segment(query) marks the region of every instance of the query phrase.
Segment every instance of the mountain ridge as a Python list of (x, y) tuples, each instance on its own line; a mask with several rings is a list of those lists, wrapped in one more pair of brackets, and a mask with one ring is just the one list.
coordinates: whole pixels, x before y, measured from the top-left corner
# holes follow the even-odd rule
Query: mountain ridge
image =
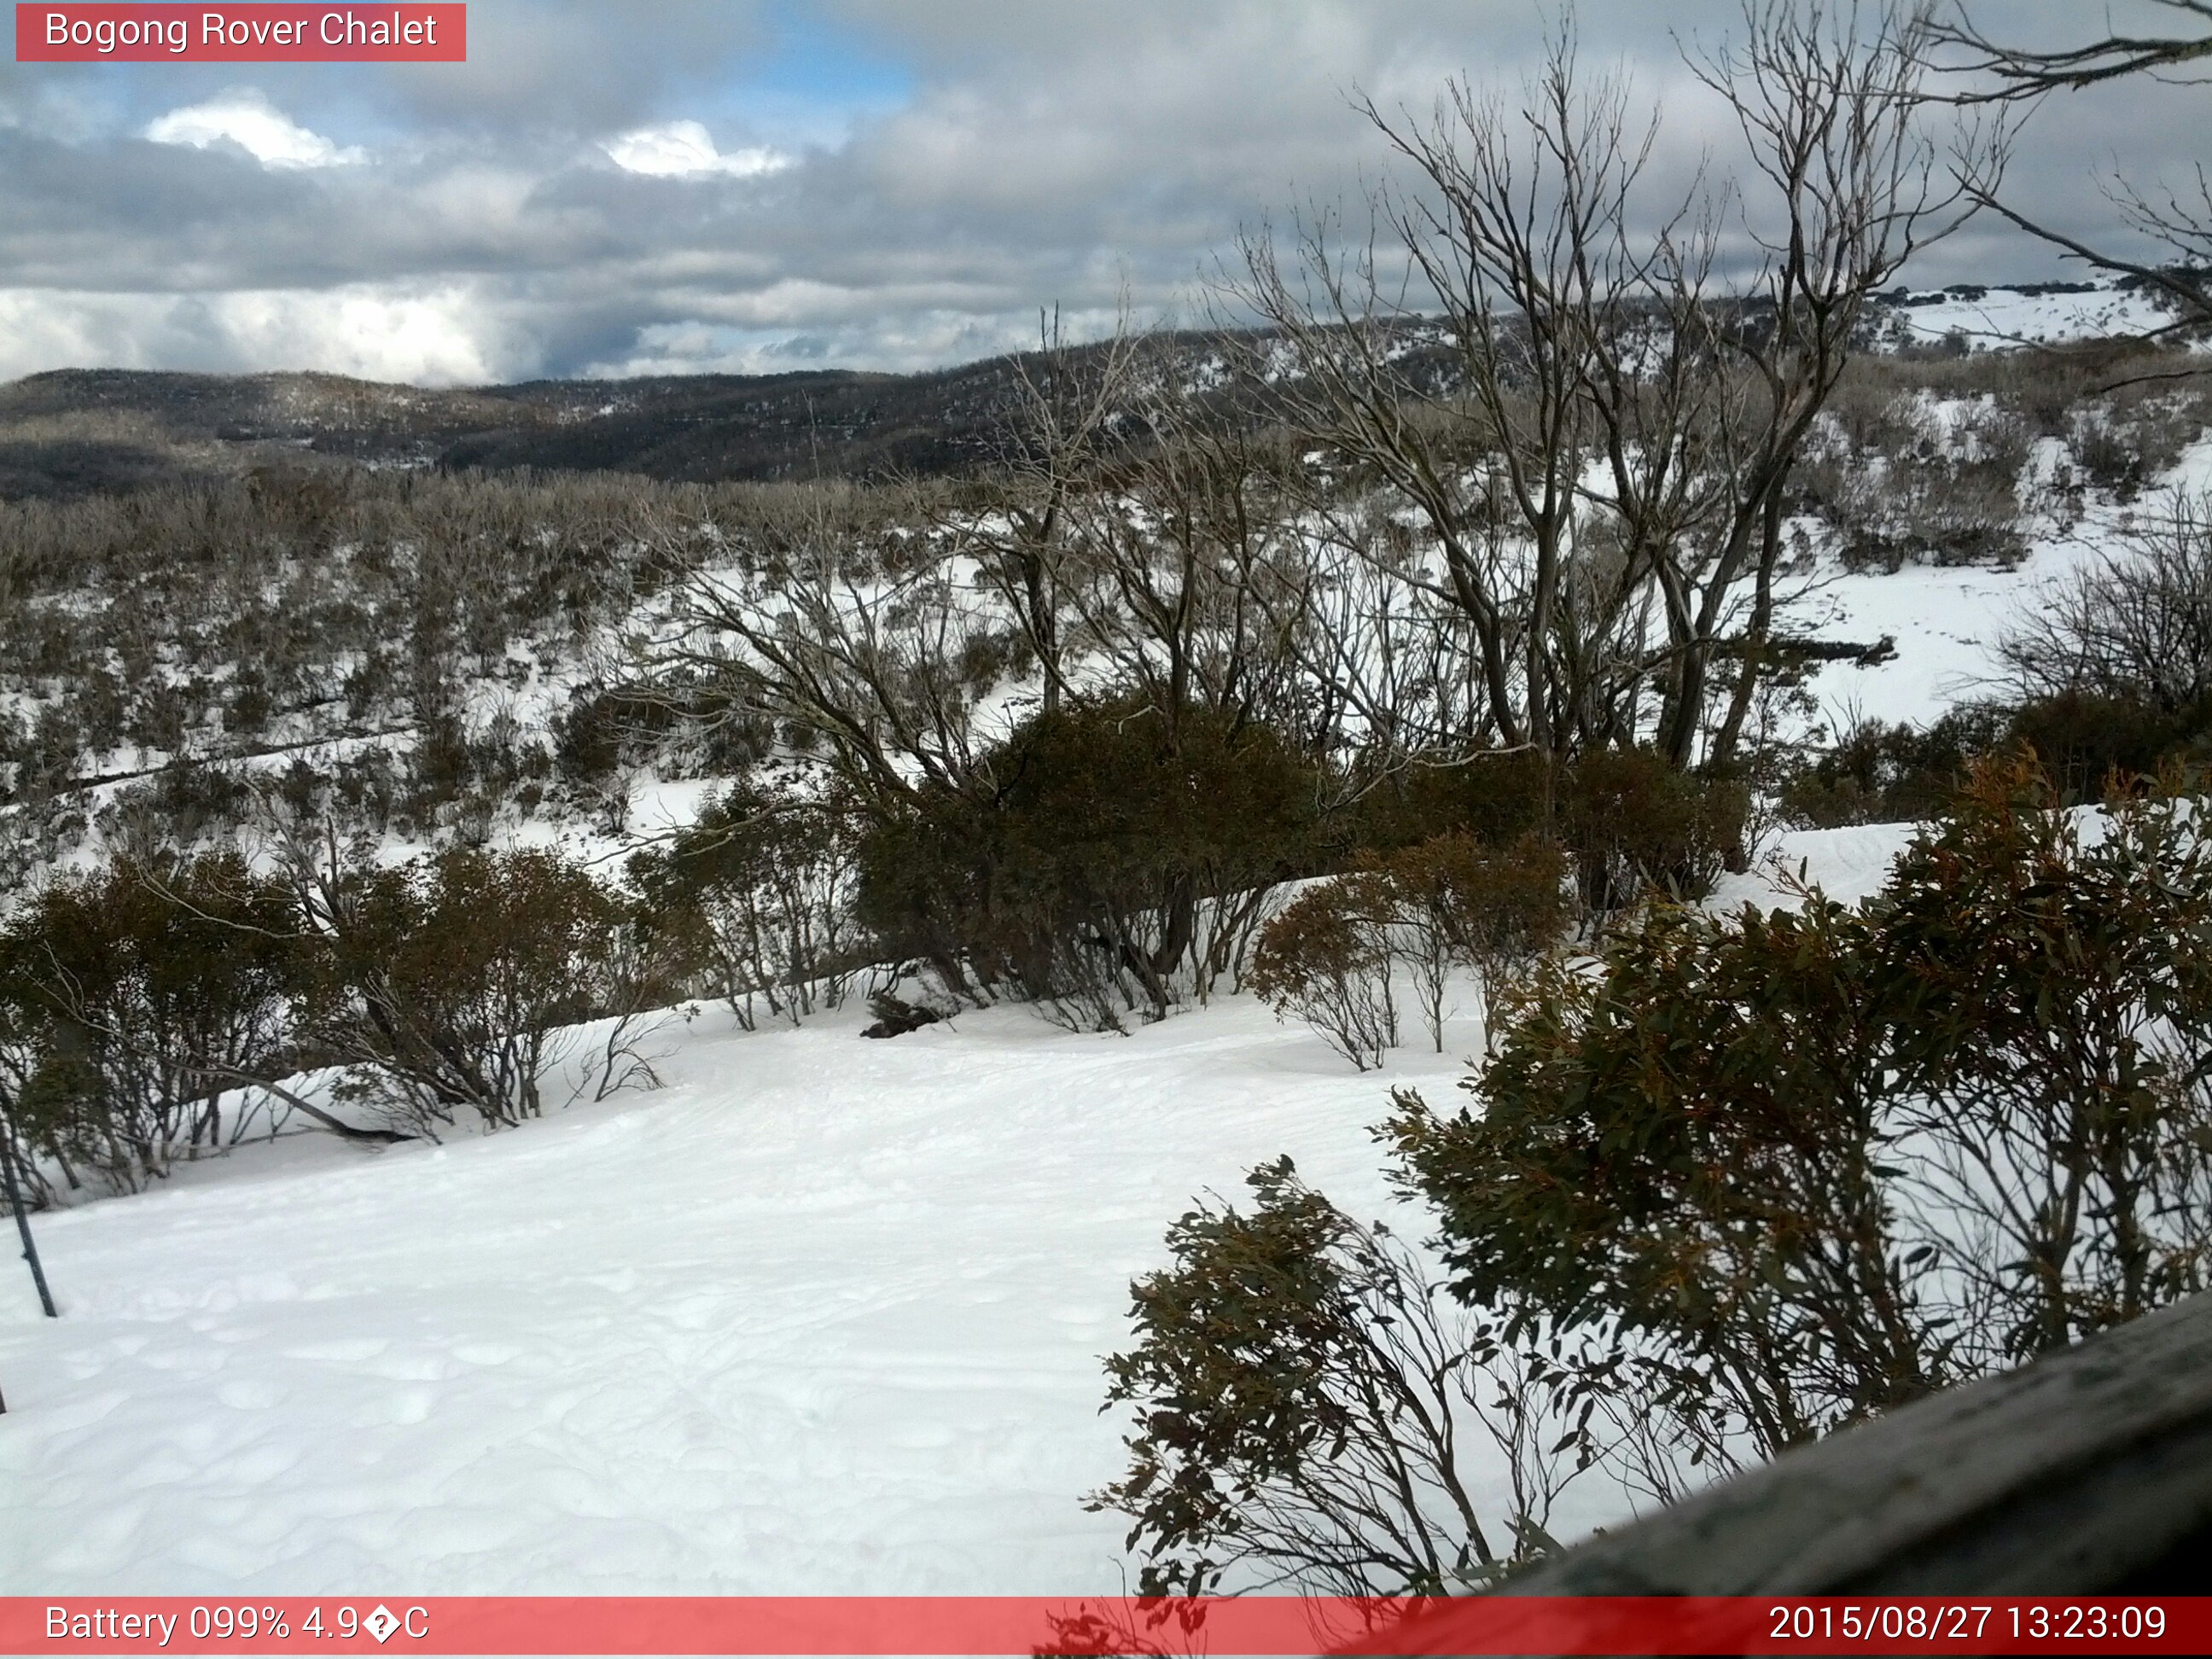
[[(437, 389), (302, 369), (230, 375), (171, 370), (56, 368), (0, 384), (0, 500), (75, 496), (241, 471), (302, 454), (380, 466), (626, 471), (672, 482), (760, 481), (827, 476), (870, 479), (963, 471), (998, 454), (1008, 402), (1032, 353), (1012, 353), (914, 374), (845, 368), (569, 380), (549, 379)], [(2135, 279), (1896, 288), (1875, 299), (1869, 338), (1890, 349), (1958, 349), (2129, 338), (2161, 321), (2160, 305)], [(1217, 336), (1186, 331), (1158, 337), (1194, 364), (1215, 346)]]

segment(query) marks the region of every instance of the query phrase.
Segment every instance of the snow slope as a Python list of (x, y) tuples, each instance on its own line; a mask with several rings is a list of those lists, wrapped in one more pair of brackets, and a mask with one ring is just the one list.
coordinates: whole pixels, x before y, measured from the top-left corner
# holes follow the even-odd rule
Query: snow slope
[(1976, 346), (2000, 348), (2026, 343), (2051, 343), (2146, 333), (2172, 323), (2175, 310), (2160, 295), (2106, 280), (2091, 283), (2077, 293), (1965, 285), (1945, 291), (1911, 295), (1893, 308), (1906, 338), (1923, 344), (1961, 333)]
[(2095, 501), (2072, 523), (2031, 522), (2027, 556), (2015, 568), (1909, 564), (1897, 571), (1846, 572), (1828, 559), (1790, 617), (1794, 625), (1825, 636), (1868, 641), (1891, 635), (1896, 653), (1886, 662), (1864, 668), (1849, 661), (1823, 664), (1812, 677), (1812, 689), (1832, 732), (1856, 716), (1926, 725), (1960, 702), (2000, 690), (1999, 667), (1993, 647), (2012, 618), (2035, 601), (2038, 589), (2120, 548), (2145, 516), (2162, 510), (2170, 491), (2212, 492), (2212, 435), (2187, 445), (2178, 465), (2133, 508)]
[[(1164, 1260), (1163, 1229), (1204, 1189), (1240, 1199), (1243, 1171), (1280, 1152), (1355, 1214), (1393, 1212), (1370, 1130), (1405, 1083), (1447, 1104), (1477, 1028), (1455, 1020), (1443, 1056), (1428, 1051), (1414, 1020), (1385, 1072), (1356, 1074), (1310, 1032), (1237, 996), (1122, 1037), (1069, 1035), (1021, 1009), (992, 1010), (884, 1042), (860, 1040), (855, 1013), (749, 1035), (716, 1011), (664, 1033), (663, 1090), (580, 1106), (499, 1136), (369, 1152), (304, 1136), (187, 1170), (159, 1190), (37, 1218), (64, 1318), (40, 1319), (25, 1273), (0, 1262), (0, 1593), (1118, 1593), (1125, 1588), (1119, 1518), (1085, 1514), (1079, 1497), (1121, 1471), (1118, 1421), (1100, 1414), (1102, 1355), (1125, 1343), (1127, 1279)], [(1882, 826), (1787, 836), (1761, 870), (1723, 882), (1714, 904), (1775, 903), (1783, 866), (1854, 898), (1877, 887), (1908, 830)], [(1572, 1489), (1553, 1529), (1568, 1537), (1623, 1513), (1620, 1495), (1595, 1484)]]
[(1120, 1470), (1119, 1425), (1099, 1415), (1102, 1355), (1125, 1341), (1127, 1279), (1163, 1259), (1162, 1230), (1204, 1188), (1241, 1197), (1243, 1171), (1279, 1151), (1355, 1212), (1380, 1214), (1388, 1201), (1368, 1130), (1398, 1081), (1448, 1097), (1458, 1061), (1407, 1048), (1383, 1074), (1357, 1075), (1311, 1035), (1239, 997), (1123, 1038), (1069, 1035), (1020, 1010), (997, 1010), (885, 1042), (860, 1040), (854, 1017), (749, 1036), (712, 1014), (671, 1037), (662, 1091), (623, 1096), (489, 1139), (364, 1153), (314, 1137), (247, 1151), (151, 1192), (40, 1218), (40, 1237), (65, 1316), (45, 1322), (15, 1262), (0, 1263), (0, 1592), (1120, 1592), (1120, 1522), (1082, 1511), (1079, 1496)]

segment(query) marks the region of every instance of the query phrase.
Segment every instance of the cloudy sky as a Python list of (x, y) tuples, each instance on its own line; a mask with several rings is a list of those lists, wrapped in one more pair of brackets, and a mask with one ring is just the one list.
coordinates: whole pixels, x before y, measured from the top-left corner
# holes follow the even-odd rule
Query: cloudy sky
[[(1146, 317), (1188, 316), (1211, 266), (1239, 231), (1308, 204), (1351, 199), (1385, 167), (1381, 144), (1346, 104), (1358, 92), (1387, 106), (1426, 107), (1448, 75), (1513, 87), (1538, 52), (1551, 10), (1527, 0), (668, 0), (646, 6), (551, 0), (471, 0), (469, 63), (436, 65), (0, 65), (0, 379), (66, 365), (242, 370), (305, 368), (441, 385), (562, 375), (850, 366), (908, 370), (978, 357), (1034, 338), (1041, 305), (1096, 327), (1125, 289)], [(2061, 227), (2111, 240), (2100, 174), (2186, 182), (2212, 129), (2212, 88), (2130, 85), (2045, 107), (2021, 136), (2008, 194)], [(1725, 131), (1682, 69), (1675, 39), (1717, 42), (1739, 14), (1729, 0), (1586, 0), (1577, 17), (1585, 58), (1629, 68), (1638, 96), (1662, 109), (1661, 170), (1686, 175), (1702, 153), (1725, 162)], [(2048, 253), (1994, 225), (1970, 228), (1911, 273), (1922, 283), (2062, 275)], [(1976, 15), (1993, 32), (2062, 40), (2104, 20), (2073, 0), (1982, 0)], [(2120, 0), (2116, 21), (2156, 19), (2157, 7)]]

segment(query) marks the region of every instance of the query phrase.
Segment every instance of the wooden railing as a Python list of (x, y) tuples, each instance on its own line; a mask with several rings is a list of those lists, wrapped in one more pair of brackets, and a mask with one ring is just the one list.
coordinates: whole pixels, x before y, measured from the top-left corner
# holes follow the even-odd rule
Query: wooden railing
[[(1513, 1583), (1506, 1594), (1548, 1596), (1830, 1595), (2068, 1595), (2212, 1592), (2212, 1292), (2116, 1328), (2023, 1370), (1942, 1393), (1789, 1455), (1632, 1525), (1592, 1540)], [(1452, 1653), (1455, 1611), (1448, 1608), (1406, 1626), (1407, 1653)]]

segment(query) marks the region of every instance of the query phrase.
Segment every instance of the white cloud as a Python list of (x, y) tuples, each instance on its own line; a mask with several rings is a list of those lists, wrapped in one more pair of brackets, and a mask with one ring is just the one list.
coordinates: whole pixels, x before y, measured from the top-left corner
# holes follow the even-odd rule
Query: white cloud
[(55, 367), (182, 368), (222, 373), (264, 369), (318, 369), (373, 380), (429, 385), (479, 384), (538, 374), (542, 364), (511, 303), (479, 284), (448, 282), (435, 283), (361, 283), (330, 289), (275, 289), (167, 295), (90, 295), (38, 289), (0, 289), (0, 380)]
[(791, 157), (765, 147), (750, 147), (720, 153), (705, 126), (696, 120), (678, 120), (635, 130), (605, 143), (602, 147), (618, 167), (633, 173), (656, 177), (692, 178), (715, 175), (753, 177), (781, 170), (791, 164)]
[[(137, 104), (155, 83), (28, 68), (0, 86), (0, 374), (82, 363), (249, 369), (319, 363), (368, 374), (463, 381), (520, 375), (824, 363), (920, 368), (1034, 342), (1038, 306), (1110, 314), (1121, 289), (1146, 313), (1197, 303), (1240, 229), (1285, 225), (1294, 209), (1343, 203), (1358, 221), (1365, 188), (1392, 171), (1387, 147), (1346, 101), (1356, 91), (1418, 121), (1451, 70), (1512, 98), (1545, 31), (1537, 0), (1219, 0), (1207, 6), (1128, 0), (1108, 28), (1075, 0), (787, 0), (740, 27), (741, 0), (665, 0), (688, 33), (639, 32), (620, 8), (544, 0), (510, 18), (518, 57), (378, 82), (377, 137), (307, 130), (270, 101), (327, 119), (305, 80), (258, 69), (185, 93), (186, 108)], [(2104, 198), (2083, 188), (2101, 157), (2141, 183), (2188, 176), (2187, 133), (2202, 131), (2203, 88), (2148, 83), (2070, 100), (2063, 123), (2029, 125), (2008, 186), (2021, 209), (2095, 242), (2117, 236)], [(1638, 100), (1667, 106), (1649, 199), (1668, 198), (1710, 152), (1716, 173), (1735, 165), (1736, 129), (1687, 86), (1668, 27), (1711, 42), (1741, 0), (1577, 0), (1589, 72), (1630, 64)], [(1934, 249), (1909, 275), (1917, 287), (2065, 274), (1993, 218)], [(828, 125), (817, 113), (845, 92), (809, 17), (859, 39), (853, 93)], [(788, 77), (768, 43), (792, 18), (805, 37)], [(2039, 0), (2052, 45), (2070, 38), (2067, 9)], [(544, 13), (557, 24), (558, 51), (531, 58)]]
[(255, 90), (228, 91), (202, 104), (177, 108), (153, 120), (144, 131), (144, 137), (153, 142), (204, 149), (221, 142), (229, 142), (246, 150), (265, 167), (290, 168), (313, 167), (360, 162), (366, 154), (357, 147), (339, 148), (326, 138), (295, 123)]

